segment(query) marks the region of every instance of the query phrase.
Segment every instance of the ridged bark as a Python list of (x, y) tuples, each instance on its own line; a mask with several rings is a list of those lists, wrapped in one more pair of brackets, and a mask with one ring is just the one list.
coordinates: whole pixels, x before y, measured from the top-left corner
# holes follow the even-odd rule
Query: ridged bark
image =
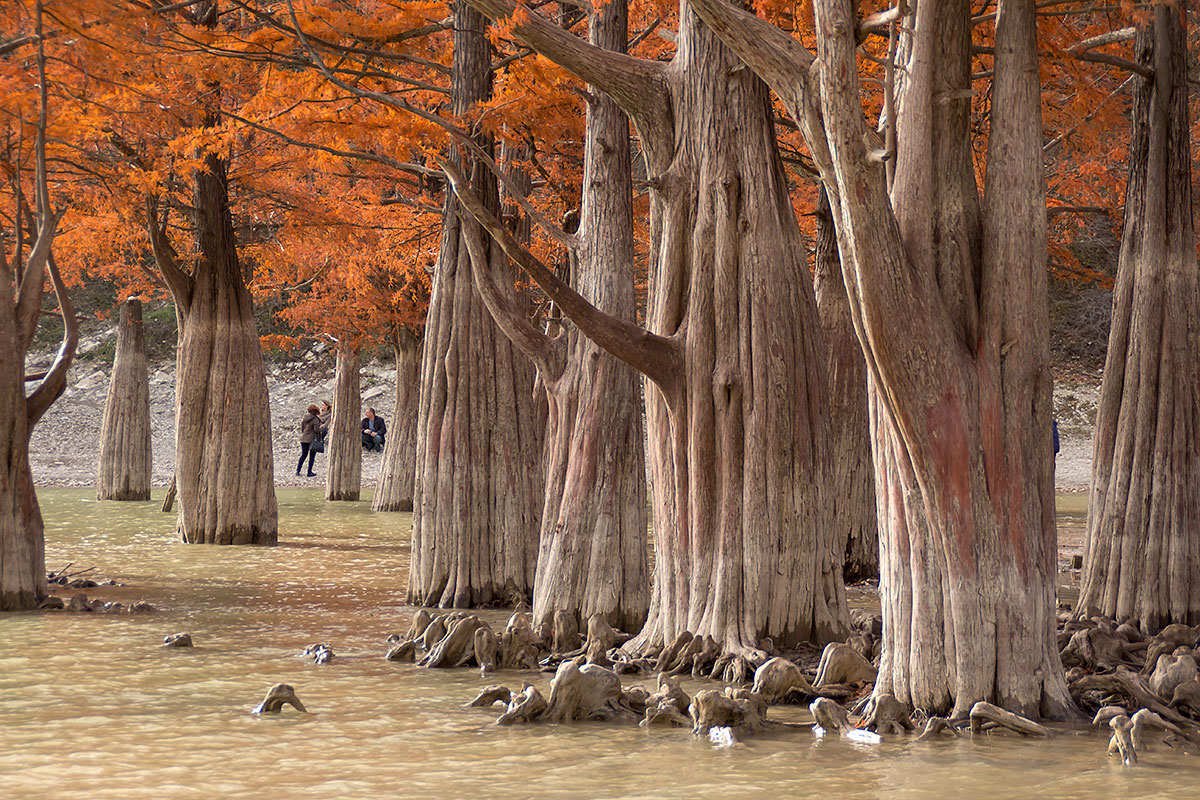
[(879, 577), (879, 541), (875, 506), (874, 463), (872, 458), (866, 363), (855, 332), (851, 310), (842, 274), (834, 226), (826, 190), (821, 187), (816, 219), (817, 234), (814, 261), (814, 285), (816, 302), (826, 345), (832, 472), (830, 478), (830, 501), (834, 529), (846, 538), (842, 575), (848, 583)]
[(356, 501), (360, 498), (362, 465), (361, 410), (361, 374), (360, 355), (357, 347), (339, 346), (337, 350), (332, 418), (330, 422), (327, 438), (328, 461), (324, 499), (331, 501)]
[(721, 0), (692, 1), (753, 70), (768, 79), (803, 132), (830, 196), (851, 312), (869, 370), (885, 640), (875, 693), (888, 693), (925, 712), (963, 715), (980, 699), (1029, 715), (1064, 716), (1072, 706), (1056, 644), (1056, 570), (1042, 138), (1035, 10), (1032, 0), (1002, 0), (997, 9), (986, 178), (980, 200), (972, 138), (972, 10), (965, 0), (924, 0), (896, 24), (899, 64), (896, 136), (878, 137), (865, 123), (858, 71), (857, 10), (854, 0), (815, 0), (817, 56), (778, 28)]
[[(713, 639), (732, 675), (765, 657), (759, 646), (767, 636), (780, 646), (843, 635), (846, 611), (841, 573), (842, 542), (834, 535), (825, 496), (829, 446), (821, 333), (799, 233), (779, 158), (766, 88), (701, 24), (686, 3), (681, 6), (677, 56), (668, 66), (589, 47), (532, 13), (513, 18), (513, 31), (541, 52), (610, 94), (636, 121), (647, 154), (651, 209), (649, 333), (602, 313), (556, 285), (551, 274), (531, 264), (534, 277), (589, 336), (651, 377), (646, 416), (655, 530), (655, 571), (647, 624), (628, 648), (645, 652), (665, 647), (683, 632)], [(513, 12), (507, 0), (470, 0), (499, 18)]]
[(416, 463), (421, 347), (421, 340), (407, 331), (400, 331), (398, 342), (393, 348), (396, 373), (394, 409), (384, 450), (379, 482), (373, 497), (372, 510), (379, 512), (412, 511)]
[(97, 499), (102, 500), (149, 500), (151, 491), (152, 453), (148, 367), (140, 300), (131, 297), (121, 304), (116, 334), (116, 350), (100, 433), (100, 452), (97, 473)]
[(1097, 420), (1086, 550), (1078, 613), (1134, 618), (1150, 633), (1170, 623), (1200, 624), (1200, 322), (1200, 289), (1193, 224), (1185, 4), (1154, 6), (1153, 17), (1136, 31), (1135, 60), (1153, 71), (1153, 77), (1133, 75), (1132, 125), (1124, 229), (1112, 309), (1112, 322)]
[[(548, 403), (545, 498), (533, 598), (534, 624), (553, 626), (566, 615), (573, 631), (581, 630), (597, 615), (620, 629), (637, 631), (643, 625), (648, 605), (645, 466), (643, 458), (641, 388), (636, 372), (602, 349), (568, 321), (545, 334), (533, 327), (515, 300), (507, 270), (473, 258), (475, 284), (498, 325), (537, 365)], [(588, 97), (582, 203), (570, 254), (570, 285), (597, 308), (630, 322), (635, 318), (631, 161), (627, 118), (611, 99), (596, 91)], [(624, 50), (627, 38), (627, 6), (625, 0), (614, 0), (593, 11), (589, 23), (591, 42), (608, 50)], [(483, 235), (474, 219), (467, 220), (474, 236), (472, 250), (483, 257)], [(518, 230), (512, 238), (523, 244), (527, 239)]]
[[(454, 195), (448, 192), (444, 208), (441, 248), (435, 271), (425, 334), (418, 422), (412, 553), (408, 595), (411, 604), (466, 607), (497, 605), (529, 598), (532, 592), (544, 481), (542, 460), (544, 412), (533, 399), (534, 368), (497, 329), (473, 285), (468, 251)], [(460, 116), (491, 95), (490, 49), (480, 15), (461, 2), (454, 5), (453, 111)], [(498, 204), (496, 187), (481, 164), (471, 168), (473, 183), (495, 209)]]
[(277, 540), (277, 508), (274, 488), (270, 412), (263, 360), (250, 297), (237, 257), (229, 205), (225, 162), (216, 154), (208, 154), (195, 178), (194, 225), (200, 251), (184, 297), (175, 297), (183, 321), (178, 354), (176, 418), (176, 476), (180, 508), (178, 528), (184, 543), (274, 545)]
[[(29, 440), (30, 430), (25, 413), (24, 358), (2, 358), (0, 362), (0, 490), (0, 611), (33, 609), (46, 593), (46, 578), (44, 548), (44, 527), (29, 465)], [(8, 353), (20, 352), (14, 323), (11, 280), (0, 280), (0, 351)]]

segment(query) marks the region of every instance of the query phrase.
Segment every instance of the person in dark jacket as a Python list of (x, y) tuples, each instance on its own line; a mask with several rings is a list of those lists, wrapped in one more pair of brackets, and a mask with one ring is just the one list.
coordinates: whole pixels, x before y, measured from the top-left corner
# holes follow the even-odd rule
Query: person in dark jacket
[(367, 407), (361, 426), (363, 447), (369, 451), (383, 451), (387, 428), (383, 418), (375, 413), (373, 408)]
[(305, 414), (302, 418), (300, 426), (301, 430), (300, 436), (301, 452), (295, 474), (299, 477), (306, 458), (308, 462), (307, 476), (311, 477), (315, 476), (313, 468), (316, 452), (311, 446), (313, 441), (321, 432), (322, 425), (319, 415), (319, 408), (315, 405), (309, 405)]

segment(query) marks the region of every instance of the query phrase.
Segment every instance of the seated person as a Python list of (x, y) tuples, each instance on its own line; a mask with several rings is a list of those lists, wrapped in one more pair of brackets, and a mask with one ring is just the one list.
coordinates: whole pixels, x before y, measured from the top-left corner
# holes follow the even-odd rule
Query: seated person
[(373, 408), (367, 407), (365, 416), (362, 421), (362, 439), (363, 447), (369, 451), (383, 451), (387, 428), (383, 418), (375, 413)]

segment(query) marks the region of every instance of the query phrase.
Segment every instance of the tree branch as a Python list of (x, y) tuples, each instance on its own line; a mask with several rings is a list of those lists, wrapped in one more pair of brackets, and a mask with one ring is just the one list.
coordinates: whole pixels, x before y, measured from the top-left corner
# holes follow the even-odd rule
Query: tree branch
[(182, 319), (186, 320), (190, 308), (193, 280), (178, 264), (176, 252), (167, 235), (167, 223), (165, 211), (160, 225), (158, 213), (158, 200), (157, 196), (147, 195), (146, 200), (146, 225), (156, 263)]
[(1153, 69), (1147, 66), (1113, 54), (1090, 52), (1096, 48), (1133, 39), (1136, 32), (1135, 27), (1128, 27), (1084, 39), (1065, 50), (1078, 60), (1109, 65), (1141, 75), (1149, 80), (1154, 77)]
[(68, 370), (74, 358), (79, 336), (79, 326), (75, 310), (66, 287), (52, 254), (47, 257), (48, 272), (58, 303), (64, 326), (62, 342), (53, 363), (37, 386), (27, 398), (26, 411), (28, 425), (31, 429), (65, 390)]
[(536, 328), (518, 306), (510, 288), (505, 288), (492, 270), (489, 255), (483, 239), (483, 232), (476, 219), (461, 214), (459, 220), (468, 247), (471, 270), (475, 285), (490, 314), (507, 338), (535, 363), (544, 380), (551, 381), (559, 377), (565, 367), (565, 354), (562, 338), (549, 336)]
[(691, 6), (710, 29), (740, 58), (779, 95), (798, 122), (802, 123), (796, 110), (802, 107), (808, 72), (814, 60), (813, 56), (802, 44), (774, 25), (724, 0), (692, 0)]
[(657, 384), (669, 399), (676, 395), (680, 371), (680, 357), (675, 340), (652, 333), (637, 325), (599, 310), (563, 281), (519, 243), (470, 188), (464, 175), (449, 159), (442, 159), (441, 164), (461, 204), (496, 241), (508, 256), (525, 270), (584, 334), (613, 355), (643, 373)]
[(583, 41), (569, 31), (551, 22), (527, 7), (519, 7), (511, 0), (465, 0), (468, 4), (493, 20), (511, 19), (514, 33), (526, 44), (580, 78), (611, 96), (634, 121), (648, 149), (654, 153), (656, 163), (667, 163), (673, 151), (674, 134), (665, 66), (660, 63), (604, 49)]

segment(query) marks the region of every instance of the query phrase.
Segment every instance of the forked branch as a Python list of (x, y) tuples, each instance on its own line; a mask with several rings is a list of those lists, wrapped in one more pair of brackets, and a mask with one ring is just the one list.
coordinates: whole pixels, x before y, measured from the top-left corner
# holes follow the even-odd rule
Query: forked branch
[(1146, 78), (1153, 78), (1154, 72), (1150, 67), (1111, 53), (1093, 52), (1098, 48), (1117, 43), (1132, 40), (1137, 32), (1133, 26), (1097, 35), (1083, 40), (1068, 48), (1067, 52), (1079, 60), (1104, 64), (1116, 67), (1141, 75)]

